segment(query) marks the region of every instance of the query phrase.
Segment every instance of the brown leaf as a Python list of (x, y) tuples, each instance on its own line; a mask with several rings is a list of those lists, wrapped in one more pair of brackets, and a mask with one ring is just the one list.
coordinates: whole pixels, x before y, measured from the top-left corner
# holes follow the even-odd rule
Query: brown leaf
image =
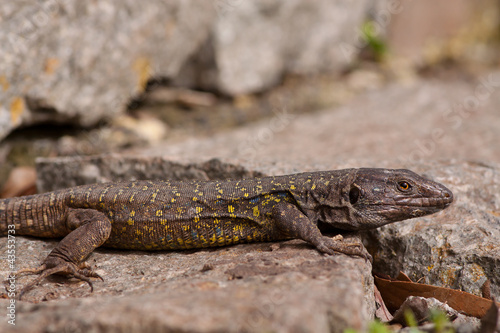
[(381, 295), (376, 286), (375, 285), (374, 292), (375, 296), (375, 300), (377, 305), (375, 316), (383, 322), (387, 322), (392, 321), (393, 317), (385, 305), (385, 304)]
[(391, 311), (396, 311), (409, 296), (433, 297), (442, 302), (447, 304), (454, 309), (465, 314), (479, 318), (483, 317), (492, 305), (493, 301), (467, 293), (462, 291), (412, 282), (406, 275), (400, 273), (401, 280), (391, 280), (382, 278), (375, 275), (375, 283), (381, 294), (387, 307)]
[(490, 280), (486, 280), (484, 284), (482, 285), (481, 290), (482, 291), (482, 295), (484, 298), (492, 300), (491, 291), (491, 285)]

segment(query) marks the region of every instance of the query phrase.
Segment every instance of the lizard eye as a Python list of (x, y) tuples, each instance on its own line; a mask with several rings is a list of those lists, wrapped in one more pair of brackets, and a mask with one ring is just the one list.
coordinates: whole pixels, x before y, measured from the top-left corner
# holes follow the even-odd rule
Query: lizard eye
[(349, 200), (351, 204), (355, 204), (358, 200), (360, 195), (360, 191), (358, 187), (354, 186), (352, 186), (349, 192)]
[(398, 181), (398, 186), (399, 190), (407, 192), (406, 191), (412, 190), (411, 189), (412, 187), (408, 182), (404, 181), (400, 181), (399, 183)]

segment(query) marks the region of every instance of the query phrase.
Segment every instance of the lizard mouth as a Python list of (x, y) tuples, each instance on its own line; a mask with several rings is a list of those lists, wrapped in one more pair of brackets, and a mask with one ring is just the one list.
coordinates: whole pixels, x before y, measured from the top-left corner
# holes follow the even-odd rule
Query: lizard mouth
[(445, 208), (449, 206), (453, 201), (453, 195), (449, 192), (445, 192), (442, 196), (436, 197), (430, 197), (408, 198), (409, 197), (403, 198), (394, 198), (393, 205), (401, 207), (419, 207), (426, 208), (426, 207), (430, 208), (434, 207), (439, 208)]

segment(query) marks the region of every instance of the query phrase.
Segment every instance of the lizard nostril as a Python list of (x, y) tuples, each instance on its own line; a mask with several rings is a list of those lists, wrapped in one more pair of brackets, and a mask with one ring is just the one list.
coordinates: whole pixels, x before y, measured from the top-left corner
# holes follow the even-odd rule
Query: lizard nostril
[(450, 196), (450, 194), (449, 193), (445, 193), (444, 197), (445, 196), (447, 198), (451, 197)]

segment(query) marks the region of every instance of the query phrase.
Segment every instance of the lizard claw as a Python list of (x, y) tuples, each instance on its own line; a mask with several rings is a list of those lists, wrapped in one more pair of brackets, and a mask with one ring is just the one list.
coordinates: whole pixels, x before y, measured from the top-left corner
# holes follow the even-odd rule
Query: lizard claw
[(104, 280), (100, 275), (95, 272), (94, 271), (90, 265), (86, 262), (82, 262), (79, 266), (78, 272), (84, 276), (86, 277), (90, 277), (100, 279), (101, 281), (105, 281)]
[(65, 261), (59, 258), (48, 257), (40, 267), (36, 269), (24, 269), (12, 274), (16, 277), (25, 273), (32, 274), (40, 274), (39, 276), (25, 286), (21, 291), (18, 297), (19, 301), (24, 296), (26, 292), (30, 290), (45, 278), (51, 275), (56, 274), (70, 275), (85, 282), (89, 285), (91, 293), (93, 290), (93, 285), (90, 278), (97, 278), (104, 282), (102, 277), (93, 271), (87, 263), (83, 263), (77, 266), (73, 263)]

